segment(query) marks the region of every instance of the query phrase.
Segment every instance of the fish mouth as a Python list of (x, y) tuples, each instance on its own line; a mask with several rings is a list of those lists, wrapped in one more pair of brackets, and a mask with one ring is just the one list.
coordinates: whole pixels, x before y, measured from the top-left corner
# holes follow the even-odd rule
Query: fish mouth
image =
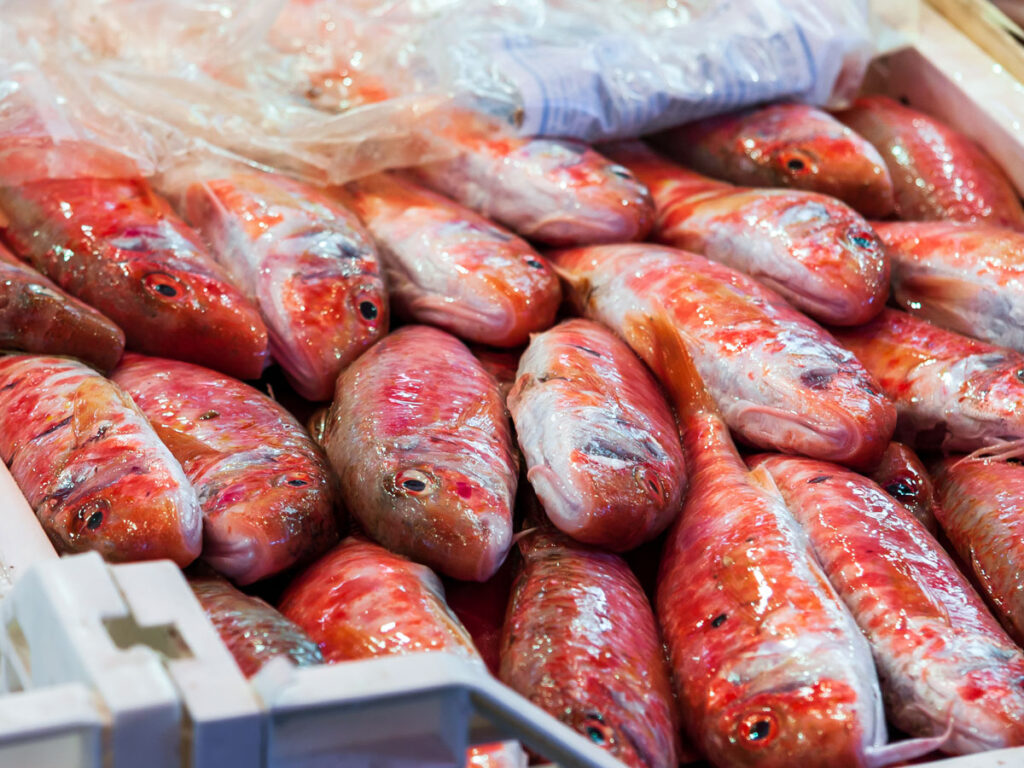
[(265, 537), (249, 526), (232, 524), (218, 525), (207, 520), (203, 530), (203, 540), (202, 559), (218, 572), (240, 585), (250, 584), (274, 572), (276, 560)]
[(486, 309), (471, 305), (458, 299), (449, 299), (436, 295), (417, 296), (405, 305), (410, 316), (417, 321), (443, 328), (462, 338), (475, 342), (494, 345), (510, 344), (515, 346), (520, 340), (509, 341), (516, 324), (515, 314), (507, 306), (507, 302), (497, 302)]
[(568, 211), (556, 211), (544, 217), (529, 228), (520, 228), (520, 233), (528, 237), (538, 239), (552, 245), (564, 245), (569, 246), (581, 243), (596, 244), (625, 242), (634, 240), (649, 227), (651, 217), (646, 216), (642, 205), (628, 205), (622, 201), (615, 210), (609, 206), (609, 210), (603, 214), (589, 215)]
[(584, 500), (566, 481), (548, 466), (534, 466), (527, 473), (527, 478), (534, 490), (547, 516), (558, 529), (571, 536), (579, 532), (585, 527), (586, 519)]
[[(877, 296), (856, 297), (844, 296), (830, 285), (808, 286), (797, 286), (789, 282), (783, 282), (766, 274), (758, 274), (756, 279), (781, 294), (789, 303), (819, 321), (829, 325), (842, 326), (858, 325), (866, 322), (876, 315), (885, 299), (884, 292)], [(834, 294), (831, 298), (826, 298), (830, 291)]]

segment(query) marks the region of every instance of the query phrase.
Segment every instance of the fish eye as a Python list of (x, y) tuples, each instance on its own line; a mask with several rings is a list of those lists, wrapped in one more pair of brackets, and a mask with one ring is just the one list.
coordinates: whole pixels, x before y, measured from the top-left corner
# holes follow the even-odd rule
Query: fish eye
[(101, 526), (110, 507), (109, 502), (105, 499), (94, 499), (79, 507), (75, 514), (74, 522), (76, 530), (76, 533), (80, 534), (86, 530), (95, 531)]
[(378, 298), (370, 293), (363, 291), (358, 294), (355, 298), (355, 305), (361, 317), (365, 320), (371, 322), (377, 320), (380, 314), (380, 303)]
[(661, 498), (664, 494), (664, 490), (657, 473), (644, 466), (639, 466), (633, 469), (633, 477), (638, 486), (656, 498)]
[(907, 483), (901, 479), (891, 482), (883, 488), (892, 496), (897, 499), (910, 497), (913, 496), (913, 490), (908, 483)]
[(813, 159), (803, 151), (797, 150), (791, 150), (779, 154), (779, 160), (784, 167), (794, 175), (799, 176), (804, 174), (813, 170)]
[(633, 179), (632, 173), (626, 168), (620, 165), (612, 165), (608, 167), (609, 173), (623, 179)]
[(149, 272), (143, 278), (143, 285), (151, 292), (165, 298), (178, 298), (184, 295), (186, 291), (186, 287), (181, 281), (169, 274), (164, 272)]
[(588, 713), (582, 727), (582, 733), (588, 737), (594, 744), (601, 746), (607, 745), (613, 740), (610, 728), (605, 724), (603, 716), (599, 713)]
[(777, 737), (779, 728), (776, 717), (770, 712), (762, 712), (747, 714), (739, 723), (738, 728), (740, 739), (746, 745), (760, 748), (768, 745)]
[(854, 229), (848, 233), (848, 237), (851, 243), (858, 247), (867, 249), (872, 248), (877, 248), (879, 244), (875, 235), (871, 232), (860, 229)]
[(542, 269), (544, 265), (542, 262), (532, 256), (528, 256), (525, 260), (526, 264), (531, 267), (537, 269)]
[(292, 472), (281, 476), (278, 480), (278, 485), (286, 485), (292, 487), (303, 487), (312, 485), (313, 481), (311, 475), (305, 472)]
[(1016, 378), (1023, 383), (1024, 383), (1024, 369), (1018, 369), (1015, 373)]
[(433, 489), (434, 483), (431, 476), (419, 470), (413, 469), (407, 469), (397, 473), (394, 478), (394, 485), (397, 490), (407, 496), (418, 496), (423, 495)]

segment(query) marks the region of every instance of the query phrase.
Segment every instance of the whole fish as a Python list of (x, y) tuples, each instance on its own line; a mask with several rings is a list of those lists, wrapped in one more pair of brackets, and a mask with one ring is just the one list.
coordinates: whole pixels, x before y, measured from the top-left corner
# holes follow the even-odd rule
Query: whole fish
[(0, 186), (0, 213), (6, 221), (2, 232), (17, 254), (65, 290), (103, 313), (124, 330), (129, 349), (207, 365), (239, 378), (258, 378), (267, 362), (267, 332), (258, 312), (231, 284), (226, 274), (211, 258), (197, 236), (141, 178), (74, 178), (32, 181), (20, 185)]
[(225, 580), (217, 577), (201, 576), (189, 578), (189, 584), (204, 611), (246, 677), (251, 677), (272, 659), (283, 655), (299, 667), (323, 663), (323, 658), (319, 648), (306, 633), (263, 600), (243, 593)]
[(430, 569), (362, 538), (349, 537), (307, 568), (291, 582), (281, 599), (279, 611), (309, 635), (318, 645), (326, 663), (424, 651), (443, 651), (472, 659), (480, 659), (468, 633), (445, 603), (443, 585)]
[(510, 350), (489, 348), (478, 345), (471, 345), (470, 349), (486, 371), (494, 377), (499, 386), (503, 403), (507, 400), (508, 394), (516, 381), (519, 361), (526, 348), (519, 348)]
[(402, 177), (383, 173), (351, 183), (346, 188), (353, 205), (377, 242), (386, 273), (389, 290), (397, 312), (412, 321), (436, 325), (467, 340), (497, 346), (517, 346), (526, 342), (530, 333), (551, 326), (560, 301), (559, 281), (545, 260), (525, 242), (467, 209)]
[(69, 355), (79, 358), (105, 372), (115, 365), (123, 353), (125, 338), (122, 330), (96, 310), (67, 294), (44, 276), (20, 262), (0, 244), (0, 349), (20, 350), (40, 354)]
[(1024, 209), (1010, 181), (993, 160), (971, 139), (923, 113), (905, 106), (886, 96), (865, 96), (857, 99), (850, 108), (836, 114), (840, 120), (873, 144), (878, 149), (888, 166), (894, 186), (896, 215), (904, 220), (941, 220), (975, 222), (1024, 229)]
[(988, 599), (995, 613), (1018, 644), (1024, 643), (1024, 591), (1020, 588), (1024, 577), (1024, 468), (1015, 460), (1005, 460), (996, 457), (980, 458), (950, 457), (931, 467), (939, 506), (937, 512), (940, 525), (965, 567)]
[(624, 342), (595, 322), (574, 318), (533, 337), (519, 364), (518, 378), (507, 400), (526, 465), (528, 479), (553, 525), (576, 540), (616, 551), (626, 551), (660, 534), (678, 513), (685, 493), (685, 466), (673, 416), (655, 379)]
[(625, 320), (636, 311), (663, 318), (680, 333), (729, 426), (745, 441), (753, 445), (835, 461), (863, 468), (874, 467), (888, 443), (895, 423), (895, 409), (854, 356), (834, 342), (826, 332), (792, 308), (777, 294), (734, 270), (694, 254), (658, 246), (637, 244), (575, 249), (554, 253), (552, 262), (567, 284), (571, 300), (579, 313), (602, 323), (617, 332), (652, 369), (655, 351), (647, 337), (633, 335)]
[[(442, 651), (480, 662), (479, 656), (470, 636), (446, 603), (442, 583), (431, 570), (361, 538), (349, 537), (298, 576), (285, 591), (280, 604), (280, 611), (316, 640), (326, 662), (333, 663), (383, 656), (428, 651)], [(513, 741), (468, 749), (467, 768), (525, 768), (526, 759), (521, 747)]]
[(64, 358), (28, 355), (13, 355), (0, 358), (0, 454), (58, 552), (97, 551), (109, 561), (125, 561), (170, 558), (183, 568), (200, 554), (202, 520), (199, 499), (180, 465), (156, 435), (143, 413), (118, 386), (82, 363)]
[(653, 369), (666, 381), (680, 421), (690, 478), (687, 499), (665, 542), (656, 593), (656, 610), (669, 652), (686, 732), (712, 764), (724, 768), (747, 766), (762, 768), (827, 768), (884, 764), (889, 756), (882, 702), (869, 647), (811, 553), (807, 540), (763, 469), (748, 471), (731, 440), (728, 427), (702, 383), (676, 330), (657, 315), (651, 321), (635, 310), (626, 319), (634, 336), (647, 336), (654, 351)]
[(514, 584), (502, 636), (500, 680), (631, 767), (657, 768), (676, 765), (677, 725), (674, 699), (662, 644), (651, 607), (637, 579), (619, 556), (577, 543), (542, 523), (541, 528), (521, 534), (517, 544), (524, 560)]
[(424, 326), (404, 326), (374, 346), (340, 375), (325, 437), (326, 452), (339, 476), (346, 505), (371, 537), (393, 550), (409, 556), (455, 578), (485, 581), (499, 568), (511, 545), (513, 505), (518, 478), (507, 415), (496, 383), (462, 343), (442, 331)]
[(837, 339), (856, 355), (896, 405), (898, 413), (897, 438), (924, 452), (953, 451), (972, 451), (978, 448), (1024, 438), (1024, 412), (1019, 405), (1024, 399), (1024, 355), (1009, 349), (997, 347), (944, 330), (912, 315), (887, 308), (872, 322), (856, 329), (834, 329)]
[(203, 560), (238, 584), (251, 583), (316, 557), (338, 539), (335, 484), (323, 453), (293, 416), (273, 400), (248, 385), (197, 365), (127, 353), (111, 377), (133, 398), (180, 464), (198, 493), (203, 512)]
[(1024, 233), (990, 226), (945, 222), (892, 222), (876, 224), (876, 229), (884, 242), (891, 261), (893, 297), (902, 308), (946, 329), (1024, 352)]
[(275, 174), (243, 172), (192, 181), (184, 195), (184, 211), (188, 222), (197, 228), (211, 245), (213, 253), (248, 298), (258, 306), (269, 331), (271, 353), (297, 391), (309, 400), (330, 400), (337, 375), (364, 350), (388, 332), (388, 302), (374, 245), (356, 215), (316, 188)]
[(460, 153), (455, 158), (427, 163), (410, 170), (421, 182), (485, 216), (503, 224), (524, 237), (553, 246), (566, 246), (642, 240), (648, 233), (654, 216), (648, 190), (627, 169), (617, 165), (583, 143), (558, 139), (513, 137), (478, 124), (474, 118), (456, 115), (446, 135)]
[(878, 466), (870, 476), (887, 493), (896, 500), (922, 524), (930, 533), (935, 534), (938, 530), (936, 509), (937, 505), (933, 484), (924, 465), (910, 447), (898, 442), (892, 442), (886, 450)]
[(902, 506), (871, 481), (833, 464), (807, 459), (765, 455), (752, 460), (752, 466), (767, 468), (791, 511), (804, 530), (823, 569), (869, 641), (880, 676), (890, 723), (914, 737), (938, 736), (942, 751), (958, 755), (1024, 744), (1024, 652), (1015, 646), (938, 542)]
[(793, 306), (826, 323), (853, 325), (865, 322), (879, 312), (888, 297), (889, 266), (880, 240), (860, 214), (829, 196), (797, 190), (739, 188), (696, 174), (661, 157), (637, 140), (607, 145), (608, 155), (626, 165), (651, 191), (657, 213), (652, 239), (678, 248), (695, 252), (745, 273), (783, 295)]
[(655, 145), (670, 156), (701, 173), (739, 185), (753, 187), (788, 187), (821, 193), (842, 200), (865, 216), (882, 219), (892, 212), (894, 204), (893, 184), (885, 162), (873, 145), (824, 111), (806, 104), (781, 103), (708, 118), (671, 129), (654, 137)]

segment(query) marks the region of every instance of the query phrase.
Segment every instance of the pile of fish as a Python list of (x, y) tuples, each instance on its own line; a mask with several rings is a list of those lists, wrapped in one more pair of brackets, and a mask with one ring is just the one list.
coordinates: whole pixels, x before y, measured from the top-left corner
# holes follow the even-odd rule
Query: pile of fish
[[(170, 558), (186, 570), (196, 595), (247, 676), (278, 655), (304, 666), (423, 651), (456, 653), (490, 673), (631, 767), (659, 768), (702, 759), (718, 767), (878, 768), (938, 751), (954, 755), (1024, 744), (1024, 405), (1024, 208), (1006, 176), (976, 144), (938, 121), (884, 97), (864, 97), (835, 115), (802, 105), (775, 104), (593, 149), (575, 142), (490, 135), (454, 122), (460, 156), (323, 190), (275, 174), (199, 164), (157, 183), (128, 174), (66, 179), (0, 173), (0, 298), (0, 454), (59, 552), (98, 551), (111, 561)], [(471, 750), (469, 766), (526, 766), (527, 752), (514, 741)], [(297, 394), (286, 409), (260, 379), (273, 361)], [(58, 143), (37, 156), (54, 163)]]

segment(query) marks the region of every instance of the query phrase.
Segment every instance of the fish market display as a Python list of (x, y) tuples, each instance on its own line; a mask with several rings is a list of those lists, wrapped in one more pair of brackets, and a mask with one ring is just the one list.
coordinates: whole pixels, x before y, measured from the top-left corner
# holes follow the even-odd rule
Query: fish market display
[(353, 205), (376, 240), (387, 275), (388, 286), (396, 312), (414, 321), (436, 325), (467, 340), (490, 345), (508, 347), (524, 344), (531, 332), (547, 328), (553, 321), (560, 299), (559, 281), (545, 260), (525, 242), (462, 206), (396, 175), (383, 174), (356, 181), (346, 187)]
[(197, 236), (141, 178), (78, 178), (74, 179), (47, 179), (0, 187), (0, 211), (6, 221), (1, 231), (17, 254), (65, 290), (103, 313), (124, 330), (128, 348), (140, 352), (199, 363), (240, 378), (258, 378), (267, 362), (267, 332), (259, 313), (231, 283), (221, 267), (212, 259)]
[(887, 712), (893, 725), (913, 736), (937, 736), (943, 751), (961, 754), (1024, 744), (1024, 652), (1015, 646), (943, 549), (917, 520), (870, 480), (835, 465), (808, 459), (761, 455), (752, 464), (768, 470), (790, 509), (808, 536), (819, 562), (871, 645), (885, 695)]
[(933, 484), (924, 465), (910, 447), (898, 442), (892, 442), (886, 450), (878, 466), (870, 476), (887, 493), (896, 500), (922, 524), (930, 532), (934, 534), (938, 530), (936, 509), (937, 503)]
[(865, 216), (882, 219), (891, 213), (894, 205), (892, 180), (884, 161), (874, 146), (827, 113), (810, 105), (794, 103), (781, 103), (704, 119), (669, 130), (654, 137), (655, 144), (671, 157), (701, 173), (739, 185), (753, 187), (788, 187), (821, 193), (842, 200)]
[(169, 558), (184, 567), (199, 555), (202, 538), (202, 519), (199, 498), (179, 464), (158, 437), (137, 405), (119, 387), (84, 364), (64, 358), (24, 355), (0, 357), (0, 454), (57, 550), (65, 553), (95, 550), (112, 562)]
[(892, 265), (893, 296), (902, 308), (946, 329), (1024, 352), (1024, 233), (989, 226), (942, 222), (888, 222), (875, 225), (886, 246)]
[(246, 677), (254, 676), (270, 659), (283, 656), (299, 667), (323, 663), (323, 658), (319, 648), (306, 633), (263, 600), (244, 594), (225, 580), (214, 577), (201, 576), (189, 578), (189, 585), (209, 619)]
[(336, 492), (325, 457), (294, 417), (273, 400), (249, 386), (199, 366), (128, 353), (113, 374), (113, 379), (133, 398), (183, 468), (198, 493), (203, 509), (203, 560), (238, 584), (249, 584), (314, 557), (337, 541)]
[(115, 365), (123, 353), (125, 338), (121, 329), (97, 311), (66, 293), (44, 276), (20, 262), (0, 244), (0, 348), (25, 351), (40, 354), (70, 355), (79, 358), (105, 372)]
[(519, 365), (518, 378), (507, 400), (526, 465), (528, 479), (554, 526), (578, 540), (617, 551), (629, 550), (661, 533), (678, 513), (685, 490), (685, 466), (674, 419), (656, 381), (624, 342), (603, 327), (588, 320), (572, 319), (533, 337)]
[(888, 296), (889, 267), (881, 242), (867, 222), (845, 204), (828, 196), (797, 190), (739, 188), (696, 174), (662, 158), (637, 140), (608, 145), (609, 155), (629, 167), (650, 189), (657, 210), (653, 239), (681, 249), (693, 251), (745, 273), (783, 295), (795, 307), (826, 323), (851, 326), (867, 321), (879, 311)]
[(522, 533), (517, 543), (523, 562), (515, 581), (502, 636), (500, 679), (505, 683), (633, 768), (653, 768), (676, 765), (677, 728), (672, 690), (662, 644), (651, 608), (638, 581), (621, 557), (579, 544), (543, 523), (541, 528)]
[(966, 568), (989, 600), (996, 614), (1019, 645), (1024, 642), (1024, 591), (1021, 586), (1024, 575), (1024, 467), (1014, 460), (1004, 460), (998, 457), (978, 458), (951, 457), (931, 468), (939, 505), (939, 523)]
[(850, 108), (837, 114), (839, 119), (873, 144), (879, 150), (888, 166), (894, 186), (896, 215), (903, 220), (940, 220), (974, 222), (1024, 229), (1024, 208), (1006, 175), (984, 151), (970, 139), (936, 120), (884, 96), (865, 96), (857, 99)]
[(566, 246), (641, 240), (648, 234), (654, 215), (647, 189), (631, 173), (580, 142), (543, 138), (519, 138), (487, 132), (456, 116), (448, 136), (460, 152), (456, 158), (419, 165), (410, 171), (423, 183), (532, 240), (554, 246)]
[(630, 315), (639, 312), (663, 318), (682, 338), (730, 428), (751, 445), (869, 468), (875, 465), (888, 444), (895, 422), (895, 409), (860, 363), (819, 327), (785, 303), (781, 297), (734, 270), (696, 255), (660, 246), (639, 244), (589, 247), (553, 253), (553, 263), (567, 284), (576, 311), (613, 329), (661, 376), (663, 385), (670, 386), (655, 364), (655, 350), (648, 335), (628, 326)]
[(737, 766), (827, 768), (884, 764), (886, 733), (880, 693), (869, 647), (814, 559), (805, 537), (763, 468), (749, 472), (733, 445), (728, 429), (673, 328), (659, 318), (632, 317), (638, 333), (646, 330), (656, 353), (654, 369), (665, 377), (679, 416), (691, 479), (685, 506), (666, 539), (656, 593), (657, 614), (669, 652), (685, 729), (691, 740), (715, 766), (722, 768)]
[(316, 188), (274, 174), (240, 173), (196, 181), (186, 188), (184, 208), (187, 220), (211, 243), (214, 254), (249, 299), (258, 305), (269, 332), (271, 352), (299, 393), (309, 400), (330, 400), (337, 375), (364, 350), (388, 331), (388, 303), (375, 249), (357, 216)]
[(293, 580), (282, 597), (279, 610), (306, 632), (318, 645), (326, 662), (331, 663), (387, 655), (425, 651), (444, 651), (475, 660), (479, 658), (469, 635), (445, 603), (442, 583), (430, 569), (362, 538), (348, 537)]
[(897, 437), (922, 451), (972, 451), (981, 447), (1024, 438), (1024, 355), (1008, 349), (997, 347), (944, 330), (912, 315), (887, 308), (872, 322), (859, 328), (834, 330), (838, 340), (851, 350), (880, 383), (886, 394), (895, 402), (898, 412)]
[(409, 556), (455, 578), (485, 581), (499, 568), (511, 545), (513, 508), (517, 479), (510, 429), (498, 385), (463, 344), (447, 333), (425, 326), (404, 326), (371, 348), (339, 377), (325, 437), (326, 451), (340, 479), (346, 506), (371, 537), (393, 550)]

